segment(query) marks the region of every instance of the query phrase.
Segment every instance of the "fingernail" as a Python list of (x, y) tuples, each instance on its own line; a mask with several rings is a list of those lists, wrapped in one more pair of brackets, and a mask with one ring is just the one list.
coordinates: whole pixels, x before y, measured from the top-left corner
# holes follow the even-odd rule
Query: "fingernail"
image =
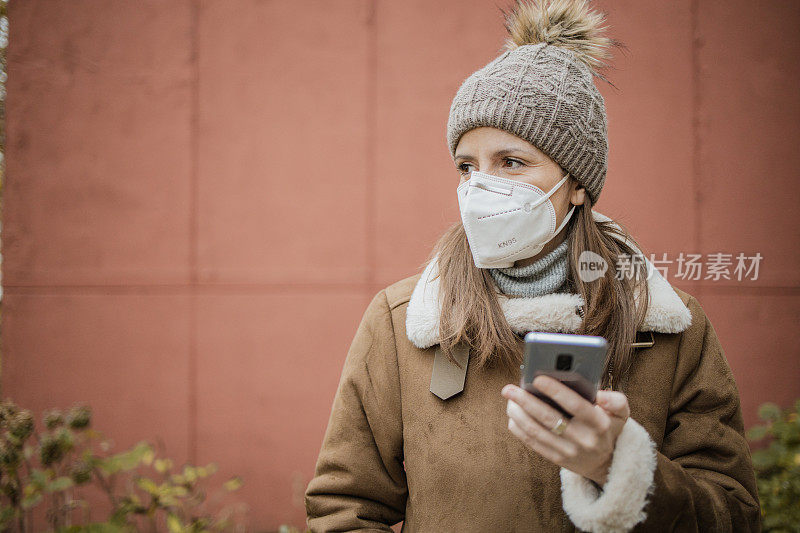
[(512, 387), (511, 385), (507, 385), (505, 386), (504, 386), (501, 392), (502, 394), (507, 395), (511, 393), (512, 391)]

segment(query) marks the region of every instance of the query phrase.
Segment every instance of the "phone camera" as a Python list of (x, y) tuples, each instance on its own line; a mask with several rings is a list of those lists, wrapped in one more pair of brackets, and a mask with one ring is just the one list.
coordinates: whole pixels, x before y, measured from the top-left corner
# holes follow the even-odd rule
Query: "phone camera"
[(571, 370), (573, 361), (572, 355), (568, 354), (559, 354), (556, 359), (556, 370), (563, 371), (567, 371)]

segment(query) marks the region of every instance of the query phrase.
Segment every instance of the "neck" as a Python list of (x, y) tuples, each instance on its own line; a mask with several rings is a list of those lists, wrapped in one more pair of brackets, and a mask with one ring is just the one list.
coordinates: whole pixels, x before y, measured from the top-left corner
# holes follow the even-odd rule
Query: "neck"
[(503, 294), (514, 296), (534, 297), (557, 292), (563, 292), (568, 286), (567, 280), (569, 272), (568, 249), (568, 242), (562, 239), (561, 243), (548, 253), (533, 262), (521, 267), (514, 266), (507, 268), (489, 269), (490, 274)]

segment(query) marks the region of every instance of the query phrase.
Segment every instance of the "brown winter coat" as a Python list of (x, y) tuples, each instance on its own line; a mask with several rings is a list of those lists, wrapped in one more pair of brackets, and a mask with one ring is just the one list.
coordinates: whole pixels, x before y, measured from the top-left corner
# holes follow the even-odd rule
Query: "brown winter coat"
[[(629, 400), (632, 415), (617, 443), (605, 491), (600, 495), (589, 481), (542, 458), (511, 433), (501, 388), (508, 383), (519, 384), (520, 371), (481, 370), (469, 359), (462, 391), (460, 386), (445, 400), (430, 391), (438, 335), (436, 281), (431, 281), (433, 261), (424, 273), (395, 283), (377, 294), (366, 311), (345, 361), (313, 479), (306, 489), (307, 524), (312, 531), (390, 531), (390, 526), (404, 519), (403, 532), (469, 532), (594, 531), (759, 531), (759, 507), (748, 445), (744, 439), (738, 391), (715, 331), (695, 297), (673, 287), (655, 271), (648, 282), (653, 296), (642, 331), (653, 332), (654, 345), (637, 349), (629, 377), (621, 385)], [(513, 329), (571, 332), (581, 323), (574, 306), (581, 303), (579, 295), (552, 295), (504, 300), (503, 309)]]

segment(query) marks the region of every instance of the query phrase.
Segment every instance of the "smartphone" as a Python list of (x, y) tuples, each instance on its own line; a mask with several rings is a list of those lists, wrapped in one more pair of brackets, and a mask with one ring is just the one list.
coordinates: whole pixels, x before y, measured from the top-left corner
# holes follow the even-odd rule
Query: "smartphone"
[(521, 387), (555, 408), (568, 417), (572, 416), (548, 396), (538, 391), (532, 383), (536, 376), (543, 374), (553, 377), (574, 390), (588, 401), (594, 403), (602, 375), (608, 345), (605, 338), (597, 336), (539, 332), (530, 332), (525, 337), (524, 363), (521, 367)]

